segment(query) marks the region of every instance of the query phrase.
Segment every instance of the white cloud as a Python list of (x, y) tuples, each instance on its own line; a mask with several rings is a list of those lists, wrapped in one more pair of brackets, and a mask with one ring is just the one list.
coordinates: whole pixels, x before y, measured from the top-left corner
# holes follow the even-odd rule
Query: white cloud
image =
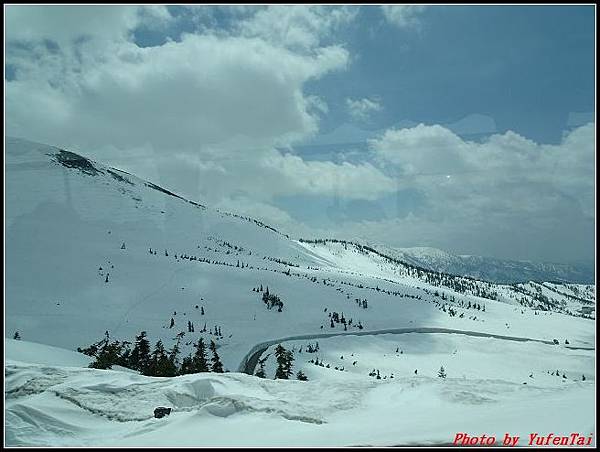
[[(286, 145), (315, 133), (318, 127), (318, 118), (309, 111), (320, 105), (315, 98), (303, 95), (303, 86), (306, 81), (345, 67), (348, 52), (336, 46), (317, 49), (312, 56), (299, 55), (260, 40), (230, 37), (220, 38), (210, 35), (185, 35), (180, 42), (168, 42), (161, 46), (140, 48), (131, 43), (121, 43), (103, 47), (100, 54), (92, 42), (79, 44), (76, 50), (87, 55), (82, 62), (67, 52), (24, 63), (18, 59), (10, 60), (19, 75), (18, 79), (7, 82), (7, 129), (14, 134), (35, 133), (37, 138), (60, 142), (66, 135), (81, 145), (94, 148), (107, 142), (121, 148), (139, 146), (148, 143), (159, 149), (196, 152), (205, 148), (216, 147), (245, 151), (264, 146)], [(45, 99), (52, 111), (32, 108), (38, 98)]]
[(387, 21), (400, 28), (411, 28), (418, 27), (420, 23), (419, 18), (420, 14), (425, 10), (426, 6), (420, 5), (382, 5), (381, 9)]
[[(587, 236), (580, 233), (594, 223), (594, 209), (595, 181), (594, 177), (595, 129), (592, 123), (571, 131), (558, 145), (538, 144), (511, 131), (494, 135), (480, 142), (464, 140), (450, 131), (438, 125), (426, 126), (422, 124), (408, 129), (387, 130), (381, 137), (370, 142), (371, 149), (390, 173), (396, 173), (397, 188), (416, 190), (426, 198), (422, 209), (405, 218), (390, 221), (394, 224), (381, 225), (381, 232), (395, 228), (403, 231), (403, 238), (412, 237), (414, 244), (432, 244), (452, 249), (459, 243), (464, 251), (497, 247), (492, 254), (500, 254), (509, 250), (515, 257), (531, 251), (537, 246), (537, 258), (544, 255), (550, 259), (560, 253), (570, 258), (589, 254)], [(378, 230), (379, 226), (370, 223), (360, 230)], [(530, 245), (521, 238), (527, 236)], [(557, 246), (555, 239), (564, 242)]]
[(280, 45), (299, 50), (310, 50), (323, 45), (323, 41), (329, 39), (330, 35), (355, 18), (358, 8), (349, 6), (343, 7), (286, 5), (284, 6), (269, 6), (263, 9), (259, 9), (255, 14), (246, 20), (239, 22), (238, 29), (243, 36), (252, 37), (260, 37), (275, 45)]
[(355, 100), (347, 97), (346, 102), (346, 106), (348, 111), (352, 118), (363, 121), (369, 118), (372, 113), (382, 110), (382, 106), (380, 102), (376, 99), (363, 98)]
[(389, 129), (379, 138), (370, 140), (370, 147), (376, 151), (376, 156), (386, 162), (393, 163), (402, 170), (404, 174), (411, 175), (425, 173), (437, 173), (462, 172), (466, 169), (465, 165), (464, 156), (469, 145), (451, 131), (439, 125), (426, 126), (422, 123), (413, 128)]
[(8, 5), (5, 10), (6, 36), (7, 41), (23, 40), (30, 41), (44, 39), (52, 40), (64, 46), (80, 38), (98, 38), (119, 40), (125, 38), (128, 33), (142, 22), (160, 24), (173, 19), (165, 6), (127, 6), (93, 5)]
[(280, 189), (278, 194), (308, 194), (330, 196), (338, 196), (342, 198), (374, 200), (385, 194), (394, 192), (396, 188), (395, 182), (369, 163), (355, 164), (344, 162), (338, 164), (328, 161), (305, 161), (297, 156), (289, 154), (282, 155), (275, 153), (261, 161), (261, 167), (272, 175), (267, 178), (267, 183), (275, 182)]

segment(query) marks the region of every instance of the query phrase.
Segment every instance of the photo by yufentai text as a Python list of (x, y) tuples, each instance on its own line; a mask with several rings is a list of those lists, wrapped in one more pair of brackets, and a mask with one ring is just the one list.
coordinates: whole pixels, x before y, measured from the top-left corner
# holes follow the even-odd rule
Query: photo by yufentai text
[(500, 445), (509, 447), (520, 446), (592, 446), (593, 434), (586, 436), (576, 433), (571, 433), (566, 436), (555, 435), (554, 433), (550, 433), (543, 435), (536, 433), (530, 433), (527, 437), (513, 436), (506, 432), (503, 437), (498, 439), (493, 435), (489, 436), (485, 434), (478, 436), (474, 436), (461, 432), (456, 434), (453, 443), (454, 446), (496, 446)]

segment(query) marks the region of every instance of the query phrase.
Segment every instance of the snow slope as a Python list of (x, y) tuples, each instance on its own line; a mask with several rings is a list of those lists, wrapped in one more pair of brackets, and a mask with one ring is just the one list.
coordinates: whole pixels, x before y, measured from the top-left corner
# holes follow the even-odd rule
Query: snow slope
[[(381, 254), (342, 243), (309, 243), (297, 241), (257, 220), (213, 209), (119, 170), (51, 146), (10, 138), (6, 140), (6, 271), (5, 335), (10, 338), (17, 330), (24, 341), (8, 341), (5, 360), (7, 412), (6, 435), (15, 444), (43, 445), (148, 444), (324, 444), (405, 444), (409, 442), (447, 442), (453, 428), (534, 428), (522, 422), (536, 410), (564, 410), (564, 427), (587, 429), (593, 422), (593, 372), (589, 362), (595, 351), (565, 349), (566, 339), (572, 347), (595, 348), (595, 322), (577, 312), (583, 305), (595, 307), (595, 286), (547, 285), (538, 290), (535, 285), (500, 285), (426, 271)], [(522, 363), (525, 356), (542, 356), (535, 373), (556, 362), (557, 369), (568, 372), (568, 381), (555, 386), (522, 385), (521, 376), (535, 368), (525, 362), (516, 379), (473, 371), (475, 357), (485, 356), (481, 344), (496, 344), (484, 338), (460, 338), (460, 348), (473, 349), (464, 361), (466, 381), (450, 373), (452, 391), (478, 393), (485, 379), (500, 409), (506, 411), (506, 424), (494, 425), (483, 403), (466, 422), (460, 398), (454, 400), (430, 370), (437, 367), (449, 335), (422, 334), (411, 341), (432, 353), (421, 353), (409, 364), (429, 369), (426, 375), (376, 383), (365, 372), (345, 373), (296, 361), (312, 381), (268, 381), (235, 373), (256, 344), (339, 332), (340, 338), (327, 339), (335, 353), (366, 353), (381, 349), (381, 336), (352, 337), (344, 335), (400, 328), (440, 328), (561, 342), (559, 347), (533, 343), (494, 345), (488, 355), (501, 357), (505, 351)], [(215, 341), (226, 369), (233, 373), (157, 379), (124, 372), (72, 369), (73, 365), (87, 365), (53, 351), (41, 358), (28, 349), (27, 340), (72, 351), (98, 341), (107, 330), (114, 339), (131, 341), (143, 329), (153, 344), (160, 338), (169, 349), (178, 333), (183, 333), (182, 353), (185, 357), (199, 337)], [(284, 301), (283, 312), (267, 309), (257, 289), (262, 285)], [(150, 417), (152, 408), (163, 403), (177, 408), (166, 424)], [(415, 415), (408, 424), (392, 429), (399, 408), (410, 405)], [(354, 321), (347, 328), (329, 318), (334, 311)], [(376, 411), (380, 424), (370, 423), (368, 431), (357, 427)], [(199, 423), (206, 427), (191, 435), (178, 433)], [(539, 428), (560, 427), (558, 420), (548, 419), (547, 427), (538, 419)], [(111, 411), (116, 393), (121, 397), (118, 410)], [(576, 381), (577, 373), (586, 372), (587, 382)], [(258, 394), (250, 403), (239, 394)], [(234, 438), (219, 431), (240, 431)], [(430, 416), (433, 406), (438, 406), (440, 415)], [(194, 323), (195, 332), (188, 332), (188, 320)], [(385, 405), (385, 400), (397, 400), (399, 405)], [(321, 425), (303, 418), (326, 420)], [(327, 403), (340, 407), (329, 413)], [(321, 393), (330, 394), (322, 400), (314, 398)], [(420, 424), (428, 413), (429, 423)], [(361, 393), (359, 403), (351, 400)]]

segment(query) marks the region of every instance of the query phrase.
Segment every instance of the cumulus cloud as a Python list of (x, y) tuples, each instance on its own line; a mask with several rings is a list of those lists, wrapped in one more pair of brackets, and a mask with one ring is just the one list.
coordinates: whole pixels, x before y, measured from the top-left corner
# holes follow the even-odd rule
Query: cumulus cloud
[(334, 32), (354, 20), (358, 10), (356, 7), (306, 6), (291, 5), (284, 6), (270, 6), (259, 10), (246, 20), (239, 23), (237, 28), (243, 36), (254, 37), (259, 37), (277, 45), (281, 45), (299, 50), (309, 50), (323, 45), (323, 41), (327, 41)]
[[(530, 253), (537, 246), (536, 254), (551, 258), (558, 248), (563, 248), (563, 255), (575, 256), (590, 255), (586, 235), (581, 232), (593, 227), (595, 212), (594, 198), (595, 190), (593, 159), (595, 154), (595, 125), (590, 123), (567, 134), (559, 144), (540, 144), (510, 131), (503, 134), (495, 134), (480, 142), (464, 140), (449, 130), (437, 125), (428, 126), (421, 124), (409, 129), (390, 129), (369, 144), (376, 157), (393, 174), (400, 189), (413, 188), (424, 195), (426, 207), (413, 215), (402, 219), (392, 220), (408, 236), (411, 230), (416, 243), (444, 242), (444, 247), (451, 249), (460, 243), (463, 249), (494, 248), (493, 255), (509, 251), (515, 256), (524, 254), (524, 248)], [(530, 240), (529, 245), (513, 236), (520, 234)], [(428, 232), (430, 241), (423, 240), (423, 234)], [(378, 226), (369, 224), (374, 232)], [(565, 242), (558, 246), (554, 240)], [(573, 244), (573, 248), (569, 250), (567, 243)]]
[(54, 41), (64, 46), (78, 39), (89, 38), (122, 39), (133, 29), (143, 21), (156, 25), (167, 23), (173, 18), (165, 6), (121, 6), (99, 5), (47, 5), (43, 6), (23, 5), (8, 5), (5, 10), (6, 37), (9, 42), (19, 40), (33, 41), (43, 39)]
[[(400, 180), (406, 179), (411, 186), (416, 186), (429, 193), (443, 205), (448, 196), (464, 196), (463, 208), (471, 199), (483, 198), (488, 208), (505, 203), (507, 199), (511, 200), (511, 211), (526, 209), (540, 210), (545, 207), (550, 211), (560, 195), (576, 199), (584, 215), (593, 217), (594, 208), (592, 195), (594, 186), (594, 168), (589, 162), (593, 160), (595, 135), (594, 124), (590, 123), (571, 132), (557, 145), (539, 144), (511, 131), (493, 135), (481, 142), (464, 140), (449, 130), (439, 125), (427, 126), (423, 124), (408, 129), (388, 130), (379, 138), (370, 141), (370, 146), (378, 158), (393, 165)], [(437, 176), (438, 182), (430, 184), (431, 176)], [(471, 190), (475, 185), (478, 191)]]
[(50, 84), (52, 65), (31, 68), (32, 73), (7, 83), (7, 102), (10, 106), (9, 128), (16, 133), (38, 128), (32, 124), (44, 123), (48, 110), (31, 109), (31, 104), (38, 95), (53, 105), (54, 122), (62, 118), (62, 124), (53, 124), (45, 132), (56, 131), (52, 141), (66, 134), (82, 145), (94, 147), (107, 141), (123, 148), (151, 143), (156, 149), (196, 152), (204, 147), (216, 146), (242, 150), (265, 146), (286, 145), (317, 131), (317, 118), (309, 109), (315, 102), (303, 96), (302, 87), (306, 81), (344, 66), (348, 52), (338, 47), (323, 48), (313, 56), (300, 56), (255, 39), (187, 35), (179, 42), (169, 42), (161, 46), (140, 48), (130, 43), (121, 44), (110, 54), (81, 64), (65, 55), (62, 63), (72, 66), (65, 75), (63, 67), (54, 68), (61, 73), (53, 76), (60, 84)]
[(420, 23), (419, 18), (420, 14), (425, 10), (426, 6), (420, 5), (384, 5), (380, 7), (384, 16), (388, 22), (400, 28), (411, 28), (418, 27)]
[(357, 120), (363, 121), (368, 119), (372, 113), (382, 110), (382, 106), (380, 102), (376, 99), (363, 98), (354, 100), (355, 99), (347, 98), (346, 103), (347, 110), (351, 117)]

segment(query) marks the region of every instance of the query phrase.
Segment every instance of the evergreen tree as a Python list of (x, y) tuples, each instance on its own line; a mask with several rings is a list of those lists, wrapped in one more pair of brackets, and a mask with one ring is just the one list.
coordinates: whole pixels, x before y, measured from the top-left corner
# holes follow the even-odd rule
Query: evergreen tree
[(193, 373), (205, 372), (209, 372), (209, 368), (207, 360), (205, 345), (203, 339), (204, 338), (199, 338), (199, 339), (195, 346), (196, 347), (196, 351), (194, 355), (192, 365)]
[(180, 351), (180, 343), (181, 339), (185, 333), (183, 332), (179, 332), (176, 337), (177, 339), (175, 344), (171, 350), (169, 354), (169, 361), (171, 362), (173, 369), (175, 369), (176, 370), (179, 366), (178, 356)]
[(211, 340), (210, 349), (213, 355), (211, 358), (211, 370), (212, 372), (223, 373), (223, 366), (220, 360), (220, 358), (217, 352), (215, 342)]
[(150, 344), (146, 336), (146, 332), (142, 331), (136, 338), (136, 342), (134, 347), (130, 355), (129, 360), (129, 367), (140, 372), (144, 373), (149, 364), (150, 358)]
[(191, 374), (194, 373), (193, 360), (191, 354), (183, 358), (179, 373), (181, 375)]
[(447, 374), (446, 376), (445, 370), (443, 366), (441, 366), (439, 371), (438, 373), (438, 377), (442, 378), (446, 378)]
[(131, 354), (131, 350), (130, 345), (132, 344), (128, 341), (125, 341), (121, 343), (119, 356), (116, 364), (117, 364), (123, 367), (131, 368), (130, 360)]
[(287, 378), (288, 378), (293, 375), (293, 373), (292, 368), (294, 359), (293, 352), (288, 350), (287, 349), (285, 356), (285, 367)]
[(275, 354), (278, 365), (275, 376), (276, 379), (287, 379), (287, 374), (285, 371), (285, 355), (286, 349), (279, 343), (275, 350)]
[(18, 340), (22, 339), (21, 338), (20, 335), (18, 331), (17, 330), (14, 334), (13, 339)]
[(288, 379), (292, 374), (292, 364), (294, 360), (292, 351), (286, 350), (280, 343), (275, 350), (275, 354), (278, 364), (275, 377), (277, 379)]
[(99, 344), (94, 355), (96, 359), (88, 367), (99, 369), (111, 369), (114, 364), (120, 365), (122, 362), (122, 353), (125, 346), (118, 341), (113, 341), (112, 344), (109, 340), (109, 335), (107, 330), (105, 338)]
[(154, 376), (174, 376), (176, 372), (169, 358), (163, 344), (161, 339), (156, 344), (154, 350), (151, 355), (149, 365), (146, 370), (145, 375)]

